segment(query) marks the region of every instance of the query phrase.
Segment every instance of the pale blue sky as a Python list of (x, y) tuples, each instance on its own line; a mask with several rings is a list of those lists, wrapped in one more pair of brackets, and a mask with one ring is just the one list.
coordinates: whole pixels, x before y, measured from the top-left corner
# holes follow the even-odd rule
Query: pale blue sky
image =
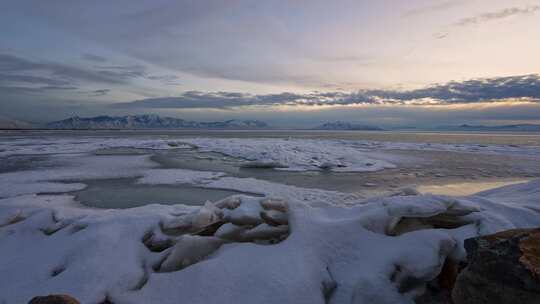
[(120, 0), (115, 1), (21, 0), (0, 2), (0, 110), (4, 116), (27, 120), (42, 121), (76, 115), (151, 113), (204, 120), (255, 117), (280, 124), (309, 124), (335, 119), (391, 125), (476, 122), (490, 124), (538, 121), (540, 88), (540, 1), (462, 0), (306, 1), (302, 0), (280, 1), (178, 1), (166, 0), (144, 1)]

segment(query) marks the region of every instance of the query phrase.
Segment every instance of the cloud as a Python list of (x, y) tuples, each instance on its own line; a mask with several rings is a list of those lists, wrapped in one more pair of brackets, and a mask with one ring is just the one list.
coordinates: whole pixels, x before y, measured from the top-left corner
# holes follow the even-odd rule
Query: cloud
[(107, 58), (98, 55), (90, 54), (84, 54), (80, 57), (83, 59), (90, 61), (96, 62), (103, 63), (107, 61)]
[(51, 62), (38, 62), (29, 60), (9, 54), (0, 54), (0, 73), (12, 75), (21, 75), (24, 73), (46, 73), (50, 79), (53, 79), (57, 81), (67, 81), (71, 83), (78, 81), (86, 81), (100, 83), (114, 83), (118, 84), (125, 83), (125, 77), (118, 77), (123, 75), (92, 70), (73, 66)]
[(147, 76), (147, 72), (145, 67), (141, 65), (129, 65), (127, 66), (118, 65), (114, 66), (103, 66), (99, 67), (97, 72), (102, 75), (113, 78), (120, 79), (124, 80), (124, 81), (128, 80), (132, 78), (139, 78), (137, 77), (146, 78)]
[(96, 97), (98, 97), (106, 95), (112, 91), (109, 89), (97, 89), (99, 90), (95, 90), (88, 92), (89, 94), (89, 96)]
[(151, 75), (146, 78), (148, 79), (158, 81), (163, 84), (166, 85), (180, 85), (179, 78), (178, 76), (174, 75)]
[(529, 75), (489, 78), (468, 80), (460, 82), (455, 81), (443, 84), (434, 85), (421, 89), (407, 91), (373, 90), (363, 92), (370, 96), (375, 96), (383, 99), (387, 101), (409, 102), (424, 99), (432, 99), (438, 104), (474, 103), (477, 102), (495, 102), (507, 99), (519, 99), (524, 98), (534, 100), (540, 99), (540, 75), (536, 74)]
[(409, 10), (404, 13), (404, 16), (408, 17), (409, 16), (419, 15), (438, 11), (442, 11), (446, 10), (468, 3), (472, 2), (474, 0), (449, 0), (447, 1), (443, 1), (443, 2), (430, 5), (419, 8)]
[(58, 91), (70, 91), (79, 89), (78, 87), (70, 86), (42, 86), (36, 87), (14, 86), (0, 86), (0, 91), (4, 94), (42, 94), (47, 92)]
[(466, 104), (482, 102), (499, 102), (511, 99), (526, 99), (530, 101), (540, 101), (540, 75), (530, 75), (477, 79), (459, 82), (455, 81), (443, 84), (439, 84), (420, 89), (406, 91), (390, 90), (361, 90), (353, 93), (335, 92), (315, 92), (307, 94), (291, 93), (287, 92), (276, 94), (257, 95), (234, 92), (210, 92), (188, 91), (176, 97), (153, 98), (114, 104), (113, 107), (122, 108), (168, 108), (172, 109), (199, 108), (215, 108), (226, 109), (247, 106), (272, 106), (281, 105), (300, 106), (369, 104), (374, 105), (435, 105)]
[(39, 85), (62, 86), (66, 86), (71, 84), (72, 82), (68, 80), (63, 79), (59, 79), (47, 77), (28, 75), (20, 75), (0, 73), (0, 84), (28, 84)]
[[(0, 54), (0, 86), (4, 91), (24, 93), (33, 93), (50, 91), (55, 90), (67, 90), (82, 89), (89, 83), (95, 83), (111, 85), (129, 85), (132, 80), (138, 78), (146, 79), (159, 82), (164, 85), (179, 85), (177, 76), (173, 75), (150, 75), (145, 66), (141, 65), (102, 65), (87, 67), (80, 67), (50, 62), (29, 60), (24, 58), (9, 54)], [(90, 92), (90, 96), (102, 96), (110, 92), (108, 89), (106, 90), (98, 90)], [(98, 62), (103, 62), (97, 56), (86, 54), (85, 58), (94, 58), (90, 61)]]
[(534, 5), (535, 6), (519, 7), (513, 7), (494, 12), (484, 13), (476, 16), (464, 18), (461, 19), (454, 24), (457, 26), (467, 26), (476, 25), (496, 20), (503, 19), (514, 16), (519, 15), (524, 15), (533, 14), (540, 10), (540, 6)]

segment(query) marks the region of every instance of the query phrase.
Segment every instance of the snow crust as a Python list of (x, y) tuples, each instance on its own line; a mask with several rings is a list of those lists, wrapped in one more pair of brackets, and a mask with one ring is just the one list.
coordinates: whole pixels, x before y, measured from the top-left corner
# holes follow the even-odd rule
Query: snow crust
[(156, 166), (147, 155), (121, 156), (109, 156), (79, 155), (64, 155), (61, 157), (56, 157), (51, 161), (55, 164), (55, 168), (47, 168), (10, 172), (0, 174), (0, 197), (9, 197), (23, 194), (42, 193), (55, 193), (72, 191), (84, 189), (87, 186), (78, 181), (85, 179), (101, 179), (131, 177), (142, 176), (145, 171)]
[(183, 139), (182, 141), (196, 146), (202, 151), (217, 152), (247, 160), (243, 166), (249, 167), (272, 168), (280, 170), (298, 171), (315, 170), (328, 170), (338, 172), (360, 172), (375, 171), (387, 168), (393, 168), (395, 165), (368, 152), (353, 148), (335, 141), (296, 139), (292, 140), (282, 139), (258, 139), (234, 138), (230, 139), (216, 138), (197, 138), (193, 139)]
[(121, 137), (60, 137), (56, 136), (54, 137), (33, 138), (23, 137), (16, 137), (0, 141), (0, 156), (21, 155), (61, 154), (68, 154), (92, 152), (100, 149), (123, 148), (146, 149), (173, 149), (189, 148), (189, 146), (181, 145), (176, 142), (172, 142), (166, 139), (158, 139), (135, 137), (137, 138)]
[[(0, 262), (0, 303), (26, 303), (32, 296), (53, 293), (66, 293), (76, 297), (83, 303), (99, 303), (105, 299), (116, 303), (413, 303), (414, 296), (423, 292), (424, 283), (437, 277), (445, 258), (464, 259), (463, 239), (511, 228), (540, 226), (539, 199), (540, 179), (525, 184), (508, 186), (477, 195), (457, 198), (432, 195), (409, 195), (370, 199), (348, 208), (331, 206), (314, 207), (301, 201), (236, 196), (200, 207), (177, 205), (150, 205), (131, 209), (111, 210), (83, 208), (68, 195), (22, 195), (0, 200), (0, 247), (2, 251)], [(265, 223), (261, 212), (275, 213), (284, 211), (287, 216), (289, 236), (275, 244), (261, 244), (252, 241), (253, 237), (264, 238), (282, 228)], [(403, 233), (395, 233), (401, 221), (408, 219), (430, 220), (438, 216), (445, 216), (460, 224), (455, 228), (447, 229), (426, 227)], [(412, 278), (419, 283), (406, 290), (399, 287)], [(227, 221), (216, 232), (202, 232), (220, 222)]]

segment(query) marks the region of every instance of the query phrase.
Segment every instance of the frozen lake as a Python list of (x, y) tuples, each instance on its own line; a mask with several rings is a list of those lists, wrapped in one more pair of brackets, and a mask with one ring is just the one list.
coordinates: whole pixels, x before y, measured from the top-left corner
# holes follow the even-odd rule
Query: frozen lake
[[(540, 226), (539, 207), (540, 148), (536, 135), (441, 134), (326, 132), (117, 132), (45, 132), (3, 133), (0, 139), (0, 245), (5, 262), (0, 264), (5, 280), (0, 279), (0, 302), (23, 303), (32, 296), (60, 291), (74, 296), (84, 303), (144, 303), (174, 301), (187, 298), (197, 303), (220, 302), (232, 289), (234, 301), (242, 297), (244, 303), (256, 302), (245, 286), (280, 286), (268, 294), (279, 298), (274, 303), (288, 303), (297, 298), (299, 288), (308, 290), (305, 303), (320, 303), (323, 282), (338, 285), (334, 296), (338, 303), (346, 303), (356, 292), (352, 286), (381, 286), (382, 303), (409, 302), (409, 296), (395, 287), (396, 271), (411, 270), (420, 290), (440, 273), (442, 260), (465, 260), (464, 239), (512, 228)], [(370, 301), (374, 293), (367, 293), (364, 303)], [(288, 291), (284, 300), (278, 297)]]
[[(312, 189), (364, 198), (389, 194), (403, 188), (416, 188), (419, 192), (455, 195), (464, 195), (502, 185), (529, 180), (540, 175), (540, 136), (532, 134), (481, 134), (425, 133), (286, 131), (145, 131), (45, 131), (3, 132), (0, 141), (0, 177), (7, 181), (21, 179), (16, 189), (23, 193), (32, 192), (25, 179), (35, 182), (36, 176), (45, 174), (46, 178), (38, 180), (37, 193), (73, 193), (82, 204), (100, 208), (125, 208), (157, 203), (199, 205), (208, 200), (214, 201), (236, 194), (267, 195), (296, 188)], [(136, 182), (150, 170), (184, 170), (183, 182), (165, 179), (156, 184), (146, 185)], [(222, 180), (200, 181), (189, 179), (193, 172), (214, 172), (226, 177)], [(105, 172), (108, 162), (124, 165), (117, 172)], [(96, 162), (96, 166), (86, 169), (87, 162)], [(44, 186), (45, 182), (55, 182), (55, 187)], [(7, 196), (11, 190), (4, 184), (6, 194), (0, 196)]]

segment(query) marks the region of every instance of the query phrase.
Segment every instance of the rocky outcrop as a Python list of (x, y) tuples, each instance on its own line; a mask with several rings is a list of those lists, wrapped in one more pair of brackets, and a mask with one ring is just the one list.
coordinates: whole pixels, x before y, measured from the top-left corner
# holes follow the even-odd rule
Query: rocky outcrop
[(208, 202), (196, 211), (173, 218), (161, 223), (159, 230), (150, 231), (144, 236), (142, 241), (149, 250), (155, 252), (165, 252), (164, 258), (152, 267), (155, 272), (169, 272), (178, 271), (208, 258), (225, 243), (251, 242), (263, 245), (270, 245), (278, 243), (286, 239), (289, 235), (288, 214), (288, 203), (282, 199), (268, 198), (263, 199), (244, 196), (233, 196), (214, 203)]
[(74, 298), (70, 296), (66, 295), (49, 295), (47, 296), (41, 296), (35, 297), (27, 304), (79, 304), (81, 303)]
[(516, 303), (525, 304), (540, 303), (540, 228), (535, 229), (520, 229), (510, 230), (491, 235), (465, 240), (465, 246), (468, 256), (468, 265), (459, 275), (452, 293), (452, 298), (455, 304), (481, 304), (485, 303), (512, 304)]

